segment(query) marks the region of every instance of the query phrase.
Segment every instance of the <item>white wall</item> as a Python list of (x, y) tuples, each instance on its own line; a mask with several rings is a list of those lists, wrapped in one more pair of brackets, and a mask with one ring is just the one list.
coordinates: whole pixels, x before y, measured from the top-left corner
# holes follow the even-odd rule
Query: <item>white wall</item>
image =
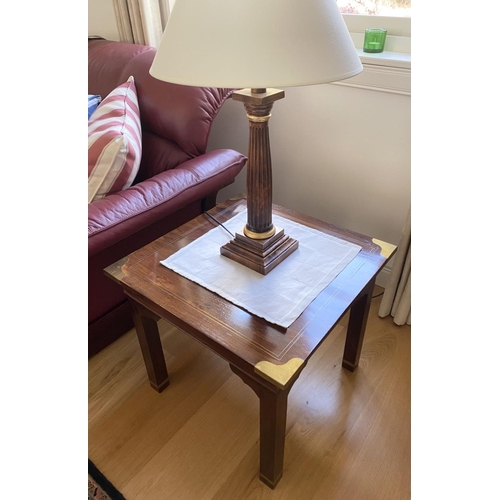
[[(394, 244), (398, 243), (410, 203), (410, 96), (330, 84), (314, 86), (285, 89), (285, 99), (275, 102), (269, 124), (273, 166), (273, 202), (326, 221)], [(213, 126), (208, 149), (229, 147), (247, 154), (248, 124), (242, 104), (231, 100), (225, 103)], [(220, 200), (246, 191), (246, 167), (235, 183), (220, 192)]]
[(113, 6), (113, 0), (88, 0), (88, 36), (98, 35), (110, 40), (114, 40), (119, 41), (119, 34)]

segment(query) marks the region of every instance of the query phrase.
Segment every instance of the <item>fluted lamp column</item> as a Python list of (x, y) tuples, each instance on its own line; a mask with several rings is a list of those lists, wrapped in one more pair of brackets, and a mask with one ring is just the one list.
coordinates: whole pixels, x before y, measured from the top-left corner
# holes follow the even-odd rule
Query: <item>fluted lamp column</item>
[(268, 273), (298, 248), (299, 243), (285, 234), (283, 229), (274, 225), (272, 215), (272, 170), (268, 123), (274, 102), (284, 97), (284, 91), (278, 88), (327, 83), (352, 77), (362, 71), (362, 65), (342, 17), (334, 0), (176, 0), (150, 71), (153, 77), (169, 82), (185, 85), (239, 89), (233, 93), (233, 99), (243, 103), (249, 120), (250, 132), (247, 171), (247, 222), (230, 242), (221, 247), (221, 254), (262, 274)]
[(298, 242), (285, 234), (283, 228), (277, 227), (273, 224), (272, 215), (272, 168), (268, 121), (271, 116), (271, 111), (274, 101), (284, 98), (284, 90), (259, 88), (255, 89), (246, 89), (233, 93), (233, 99), (244, 103), (250, 125), (250, 130), (247, 173), (247, 225), (235, 234), (235, 238), (221, 248), (221, 254), (262, 274), (267, 274), (289, 255), (298, 248)]

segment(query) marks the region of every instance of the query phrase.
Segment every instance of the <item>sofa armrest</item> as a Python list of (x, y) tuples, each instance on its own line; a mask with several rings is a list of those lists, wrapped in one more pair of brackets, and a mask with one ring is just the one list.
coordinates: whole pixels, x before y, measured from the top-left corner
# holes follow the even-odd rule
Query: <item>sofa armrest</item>
[(205, 154), (185, 162), (174, 169), (168, 170), (129, 188), (88, 205), (88, 251), (90, 257), (146, 227), (185, 207), (191, 203), (219, 190), (233, 181), (246, 163), (246, 157), (238, 152), (227, 149), (220, 149)]

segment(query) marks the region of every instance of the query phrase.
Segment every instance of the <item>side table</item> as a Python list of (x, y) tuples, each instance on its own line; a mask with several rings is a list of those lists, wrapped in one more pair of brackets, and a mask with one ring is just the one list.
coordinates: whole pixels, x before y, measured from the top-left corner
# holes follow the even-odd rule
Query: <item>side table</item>
[[(105, 274), (122, 286), (133, 307), (135, 325), (150, 384), (159, 393), (170, 384), (157, 324), (161, 317), (193, 337), (229, 362), (231, 370), (254, 391), (260, 401), (260, 480), (271, 488), (276, 486), (283, 474), (286, 423), (288, 394), (312, 355), (346, 312), (350, 310), (342, 367), (353, 372), (358, 364), (376, 276), (396, 251), (396, 246), (334, 226), (273, 204), (273, 213), (361, 246), (362, 250), (311, 303), (289, 328), (285, 329), (257, 317), (208, 290), (165, 267), (160, 262), (212, 229), (216, 223), (204, 215), (198, 217), (106, 268)], [(227, 200), (208, 212), (222, 224), (246, 208), (246, 200)]]

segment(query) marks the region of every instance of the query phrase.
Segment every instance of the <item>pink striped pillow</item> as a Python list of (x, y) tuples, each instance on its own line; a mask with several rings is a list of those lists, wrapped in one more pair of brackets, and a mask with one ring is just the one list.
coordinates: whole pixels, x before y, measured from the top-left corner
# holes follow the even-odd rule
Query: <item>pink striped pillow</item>
[(136, 88), (133, 75), (126, 82), (115, 89), (104, 99), (91, 116), (88, 122), (88, 202), (99, 200), (110, 194), (129, 188), (138, 172), (142, 153), (142, 141), (140, 117)]

